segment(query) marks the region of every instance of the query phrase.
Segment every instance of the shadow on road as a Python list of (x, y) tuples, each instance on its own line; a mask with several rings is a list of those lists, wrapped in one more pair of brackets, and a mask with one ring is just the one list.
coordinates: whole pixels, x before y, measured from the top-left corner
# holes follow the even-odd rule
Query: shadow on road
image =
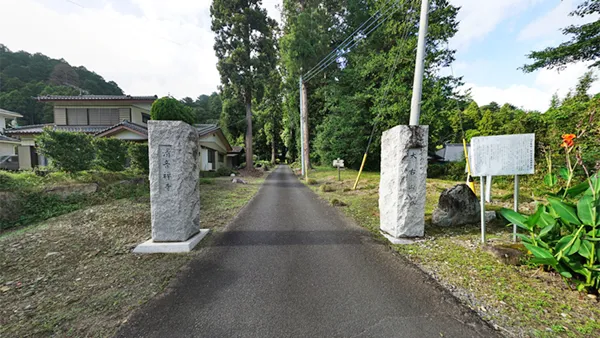
[(362, 243), (361, 237), (365, 236), (364, 231), (249, 231), (237, 230), (239, 231), (229, 231), (223, 234), (221, 238), (211, 246), (270, 246), (293, 245), (333, 245), (346, 244), (357, 245)]

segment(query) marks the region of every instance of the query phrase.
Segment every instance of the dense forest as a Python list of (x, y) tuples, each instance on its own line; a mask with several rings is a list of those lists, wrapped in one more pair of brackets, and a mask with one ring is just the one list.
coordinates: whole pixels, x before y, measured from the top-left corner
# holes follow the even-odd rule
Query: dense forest
[(6, 46), (0, 44), (0, 108), (21, 113), (24, 117), (17, 122), (22, 125), (45, 123), (52, 122), (53, 117), (50, 106), (31, 99), (40, 95), (74, 95), (87, 94), (122, 95), (123, 91), (114, 81), (107, 82), (99, 75), (81, 66), (75, 68), (62, 59), (58, 60), (50, 58), (40, 53), (30, 54), (24, 51), (13, 52)]
[[(367, 163), (367, 169), (379, 169), (381, 132), (398, 124), (408, 124), (416, 53), (420, 1), (402, 0), (396, 2), (371, 0), (283, 0), (281, 26), (271, 28), (269, 18), (248, 14), (246, 18), (238, 8), (223, 6), (224, 0), (215, 0), (211, 9), (214, 30), (217, 35), (215, 50), (221, 60), (218, 68), (222, 78), (220, 93), (223, 104), (221, 124), (233, 140), (242, 143), (246, 127), (244, 119), (248, 101), (243, 97), (250, 94), (254, 121), (261, 126), (253, 142), (258, 158), (268, 158), (268, 151), (281, 153), (289, 161), (298, 161), (300, 145), (299, 77), (316, 66), (321, 66), (304, 81), (307, 88), (311, 163), (329, 163), (337, 157), (344, 158), (350, 167), (358, 167), (372, 131), (374, 136)], [(421, 122), (430, 126), (430, 146), (432, 151), (448, 142), (457, 142), (477, 136), (518, 133), (535, 133), (539, 143), (538, 155), (557, 154), (562, 133), (574, 133), (586, 129), (580, 140), (587, 148), (585, 161), (592, 164), (599, 155), (599, 118), (590, 118), (597, 108), (599, 96), (588, 92), (596, 78), (592, 70), (583, 76), (576, 87), (564, 97), (554, 96), (547, 112), (525, 111), (506, 102), (474, 102), (469, 93), (461, 91), (462, 77), (442, 76), (440, 70), (453, 63), (455, 51), (447, 48), (448, 42), (458, 31), (457, 15), (460, 9), (446, 0), (432, 0), (429, 15), (429, 33), (427, 39)], [(540, 68), (561, 68), (573, 61), (594, 61), (600, 50), (600, 44), (593, 43), (600, 35), (600, 20), (589, 24), (566, 27), (563, 34), (572, 36), (571, 40), (558, 46), (528, 55), (533, 64), (522, 67), (527, 73)], [(255, 26), (261, 28), (254, 33), (267, 39), (274, 35), (278, 42), (275, 50), (251, 44), (244, 49), (246, 28)], [(585, 1), (573, 15), (581, 17), (600, 12), (599, 1)], [(335, 51), (329, 63), (318, 63), (353, 33), (359, 31), (353, 43)], [(251, 72), (257, 63), (270, 66), (273, 70), (269, 75)], [(266, 13), (258, 0), (249, 1), (249, 13)], [(376, 17), (373, 25), (363, 26), (370, 16)]]

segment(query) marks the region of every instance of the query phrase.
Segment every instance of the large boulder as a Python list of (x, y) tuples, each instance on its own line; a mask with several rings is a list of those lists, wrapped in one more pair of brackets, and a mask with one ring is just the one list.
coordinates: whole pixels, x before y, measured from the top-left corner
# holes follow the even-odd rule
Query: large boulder
[(465, 184), (459, 184), (442, 192), (437, 208), (434, 211), (432, 217), (432, 224), (445, 227), (450, 226), (455, 226), (467, 224), (476, 224), (480, 222), (480, 203), (477, 197), (469, 187)]

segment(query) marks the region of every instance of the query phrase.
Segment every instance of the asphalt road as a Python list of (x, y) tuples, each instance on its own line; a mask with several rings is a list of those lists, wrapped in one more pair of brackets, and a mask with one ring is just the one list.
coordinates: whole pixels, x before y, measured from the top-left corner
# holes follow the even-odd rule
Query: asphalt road
[(376, 243), (367, 232), (348, 221), (336, 210), (323, 202), (311, 191), (297, 180), (287, 166), (280, 166), (265, 182), (261, 190), (225, 231), (213, 237), (199, 259), (193, 261), (164, 296), (151, 301), (135, 313), (118, 333), (118, 337), (412, 337), (494, 337), (497, 333), (419, 270), (381, 244)]

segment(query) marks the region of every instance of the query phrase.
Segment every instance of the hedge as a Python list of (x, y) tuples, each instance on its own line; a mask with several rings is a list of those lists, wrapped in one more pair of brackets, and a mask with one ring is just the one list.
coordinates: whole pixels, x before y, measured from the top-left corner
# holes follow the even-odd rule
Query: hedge
[(38, 147), (38, 152), (50, 160), (53, 166), (62, 171), (72, 173), (85, 170), (89, 170), (92, 166), (95, 158), (95, 148), (92, 143), (92, 137), (83, 133), (66, 132), (53, 130), (47, 126), (40, 135), (36, 139), (36, 143)]

